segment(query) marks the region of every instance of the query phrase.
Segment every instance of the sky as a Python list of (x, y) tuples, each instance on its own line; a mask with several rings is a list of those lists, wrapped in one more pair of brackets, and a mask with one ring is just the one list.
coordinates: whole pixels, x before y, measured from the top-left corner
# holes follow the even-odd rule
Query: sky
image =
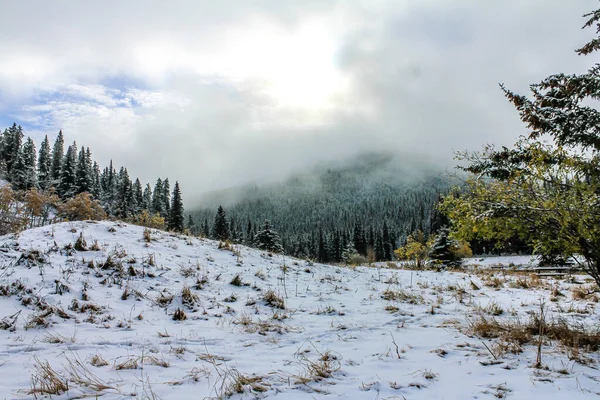
[(503, 83), (512, 90), (525, 93), (529, 85), (557, 72), (582, 73), (596, 60), (576, 55), (574, 50), (593, 37), (594, 31), (580, 29), (584, 22), (581, 16), (599, 6), (596, 0), (311, 0), (293, 1), (271, 0), (172, 0), (85, 1), (0, 0), (0, 128), (18, 122), (37, 143), (47, 134), (52, 142), (61, 128), (67, 142), (91, 147), (93, 157), (105, 166), (111, 158), (116, 165), (126, 165), (131, 176), (153, 183), (158, 176), (180, 182), (187, 203), (193, 203), (202, 192), (253, 182), (273, 180), (321, 162), (346, 159), (362, 152), (382, 151), (414, 155), (432, 163), (450, 164), (455, 150), (480, 149), (486, 143), (509, 145), (527, 131), (497, 85)]

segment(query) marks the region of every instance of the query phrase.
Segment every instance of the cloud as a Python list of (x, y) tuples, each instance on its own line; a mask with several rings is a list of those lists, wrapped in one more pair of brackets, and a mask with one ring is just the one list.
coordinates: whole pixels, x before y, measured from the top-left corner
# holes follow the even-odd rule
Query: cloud
[(274, 0), (247, 2), (229, 0), (220, 2), (164, 1), (47, 2), (26, 0), (3, 6), (11, 15), (0, 23), (0, 122), (16, 118), (35, 138), (63, 129), (67, 139), (89, 146), (102, 165), (110, 159), (127, 166), (131, 174), (151, 183), (160, 176), (180, 181), (189, 204), (205, 191), (251, 181), (272, 180), (320, 161), (348, 157), (364, 151), (383, 150), (401, 153), (414, 153), (435, 162), (448, 162), (456, 149), (477, 148), (488, 142), (510, 144), (525, 129), (497, 86), (500, 81), (523, 93), (528, 85), (554, 72), (581, 72), (594, 61), (576, 56), (573, 50), (591, 37), (592, 31), (580, 31), (581, 15), (597, 6), (592, 0), (574, 3), (555, 0), (518, 0), (330, 1), (285, 2)]

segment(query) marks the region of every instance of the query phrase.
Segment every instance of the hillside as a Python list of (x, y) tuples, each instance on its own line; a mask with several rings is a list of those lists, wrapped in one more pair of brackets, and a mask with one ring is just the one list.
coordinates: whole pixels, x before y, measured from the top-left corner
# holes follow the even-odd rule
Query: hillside
[(452, 184), (448, 176), (441, 170), (413, 157), (382, 153), (363, 154), (347, 162), (323, 165), (293, 176), (283, 182), (260, 186), (252, 185), (212, 193), (206, 196), (200, 207), (187, 207), (195, 222), (195, 232), (202, 232), (203, 223), (212, 224), (218, 205), (224, 205), (228, 216), (233, 218), (233, 233), (239, 241), (248, 241), (248, 221), (258, 230), (265, 220), (270, 220), (283, 239), (283, 244), (288, 254), (316, 259), (324, 259), (317, 254), (319, 231), (323, 232), (324, 239), (329, 250), (326, 260), (339, 261), (340, 248), (344, 248), (357, 224), (361, 227), (371, 248), (375, 248), (378, 236), (382, 241), (384, 223), (389, 231), (389, 243), (394, 249), (405, 236), (418, 228), (428, 234), (435, 223), (435, 210), (440, 194), (448, 192)]
[[(328, 397), (361, 399), (390, 398), (430, 399), (511, 398), (545, 399), (552, 398), (587, 399), (598, 392), (597, 366), (600, 356), (597, 352), (598, 334), (578, 335), (578, 340), (565, 347), (565, 338), (552, 337), (557, 317), (588, 330), (597, 329), (599, 308), (593, 296), (573, 298), (570, 290), (583, 286), (563, 281), (541, 281), (519, 273), (473, 269), (471, 273), (420, 271), (382, 268), (347, 268), (307, 263), (239, 246), (220, 250), (217, 242), (196, 239), (114, 222), (78, 222), (57, 224), (0, 237), (0, 367), (0, 398), (32, 398), (57, 389), (55, 400), (100, 395), (106, 399), (136, 398), (149, 399), (194, 399), (210, 397), (307, 399)], [(520, 333), (539, 309), (540, 301), (546, 301), (547, 336), (542, 345), (543, 369), (535, 369), (537, 336), (531, 332), (507, 337), (502, 325)], [(73, 249), (80, 235), (86, 240), (87, 251)]]

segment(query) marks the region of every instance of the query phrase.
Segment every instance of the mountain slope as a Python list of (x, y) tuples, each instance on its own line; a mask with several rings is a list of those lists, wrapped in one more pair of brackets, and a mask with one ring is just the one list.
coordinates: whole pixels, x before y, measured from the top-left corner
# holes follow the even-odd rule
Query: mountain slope
[[(507, 274), (505, 284), (497, 289), (484, 286), (483, 276), (449, 272), (414, 272), (404, 270), (332, 267), (275, 256), (241, 246), (230, 249), (218, 249), (218, 243), (112, 222), (75, 222), (43, 227), (0, 238), (0, 319), (6, 330), (0, 330), (0, 398), (41, 396), (41, 382), (48, 382), (48, 367), (56, 371), (55, 381), (68, 383), (68, 392), (52, 398), (63, 399), (99, 394), (106, 399), (137, 398), (194, 399), (231, 394), (235, 397), (302, 399), (320, 398), (330, 394), (332, 398), (373, 398), (450, 399), (491, 398), (511, 394), (514, 398), (549, 399), (559, 393), (571, 399), (587, 399), (596, 388), (595, 371), (588, 366), (571, 363), (555, 344), (544, 344), (544, 361), (551, 369), (539, 373), (530, 367), (535, 359), (535, 345), (523, 345), (523, 354), (497, 354), (503, 363), (497, 365), (480, 340), (464, 334), (468, 321), (491, 304), (515, 314), (505, 318), (524, 320), (539, 307), (539, 300), (552, 296), (552, 284), (529, 289), (510, 288), (508, 283), (522, 278)], [(548, 305), (550, 317), (562, 309), (562, 317), (593, 327), (598, 321), (598, 305), (562, 297)], [(566, 293), (574, 284), (556, 282), (556, 289)], [(89, 249), (73, 249), (81, 234)], [(590, 367), (600, 360), (598, 353), (589, 353)], [(179, 309), (186, 313), (186, 320), (173, 320)], [(568, 373), (553, 372), (568, 364)], [(491, 341), (486, 346), (496, 349)]]
[[(202, 208), (189, 211), (196, 222), (196, 232), (201, 232), (201, 225), (206, 221), (211, 223), (219, 204), (225, 205), (228, 215), (234, 218), (234, 229), (248, 241), (247, 224), (249, 220), (256, 227), (261, 225), (265, 219), (270, 220), (281, 235), (288, 255), (315, 257), (316, 239), (322, 229), (331, 249), (334, 235), (341, 236), (352, 232), (358, 222), (366, 232), (373, 231), (372, 248), (377, 237), (382, 235), (384, 223), (390, 229), (394, 249), (403, 237), (417, 229), (423, 230), (427, 236), (435, 221), (435, 210), (440, 194), (448, 191), (452, 184), (447, 176), (438, 169), (411, 158), (379, 153), (363, 155), (345, 163), (319, 167), (305, 173), (294, 176), (282, 183), (260, 186), (250, 186), (213, 193), (205, 198)], [(338, 261), (339, 249), (334, 249), (328, 260)], [(301, 253), (300, 248), (312, 249), (313, 254)]]

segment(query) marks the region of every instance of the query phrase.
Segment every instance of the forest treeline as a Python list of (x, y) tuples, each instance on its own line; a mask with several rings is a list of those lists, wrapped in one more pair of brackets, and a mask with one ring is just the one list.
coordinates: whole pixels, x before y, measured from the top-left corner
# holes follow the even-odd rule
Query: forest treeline
[(373, 261), (394, 260), (394, 250), (406, 242), (407, 235), (418, 231), (423, 232), (425, 241), (444, 224), (443, 216), (437, 211), (437, 205), (442, 195), (450, 191), (452, 184), (447, 175), (434, 171), (423, 173), (410, 172), (414, 167), (404, 168), (395, 157), (385, 154), (371, 155), (359, 157), (350, 165), (324, 169), (308, 176), (296, 176), (283, 183), (260, 188), (252, 186), (236, 194), (241, 199), (226, 207), (220, 207), (216, 216), (216, 208), (203, 208), (191, 211), (188, 217), (188, 224), (193, 233), (216, 238), (215, 223), (221, 212), (226, 214), (227, 230), (227, 239), (233, 242), (260, 246), (255, 240), (256, 235), (264, 230), (264, 221), (268, 219), (270, 228), (278, 233), (285, 253), (297, 257), (314, 259), (320, 262), (341, 262), (351, 254), (355, 253)]
[(180, 231), (184, 230), (184, 212), (181, 191), (177, 181), (171, 191), (169, 179), (158, 178), (153, 189), (148, 182), (144, 187), (138, 178), (132, 181), (126, 167), (121, 166), (117, 171), (111, 162), (102, 169), (98, 163), (93, 160), (89, 147), (78, 147), (75, 142), (65, 148), (65, 138), (60, 130), (51, 147), (49, 137), (45, 136), (37, 151), (33, 140), (29, 137), (25, 138), (22, 127), (15, 123), (0, 133), (0, 177), (11, 185), (2, 187), (3, 205), (1, 211), (1, 218), (5, 225), (17, 225), (25, 218), (25, 225), (30, 227), (33, 220), (40, 224), (62, 218), (74, 219), (112, 217), (156, 227)]

